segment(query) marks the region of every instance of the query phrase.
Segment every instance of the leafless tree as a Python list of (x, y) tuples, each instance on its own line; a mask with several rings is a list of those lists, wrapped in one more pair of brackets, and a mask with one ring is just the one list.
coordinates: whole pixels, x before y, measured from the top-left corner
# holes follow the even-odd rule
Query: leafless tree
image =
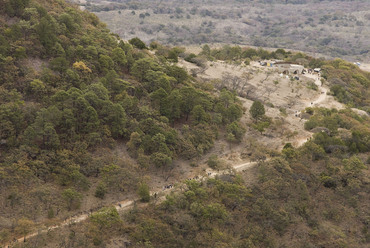
[(215, 84), (215, 87), (219, 89), (226, 88), (232, 91), (236, 91), (240, 97), (248, 98), (249, 94), (254, 93), (256, 92), (257, 88), (248, 82), (251, 78), (251, 74), (249, 73), (244, 73), (239, 77), (227, 72), (223, 72), (222, 79)]

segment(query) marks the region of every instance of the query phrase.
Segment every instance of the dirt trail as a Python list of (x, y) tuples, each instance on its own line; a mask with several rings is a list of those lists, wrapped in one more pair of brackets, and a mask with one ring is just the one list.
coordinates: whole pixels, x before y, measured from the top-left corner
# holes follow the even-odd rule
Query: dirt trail
[(359, 66), (361, 70), (365, 71), (370, 72), (370, 64), (364, 63), (363, 63)]
[[(320, 77), (316, 75), (306, 74), (305, 77), (310, 78), (315, 80), (315, 84), (318, 86), (320, 94), (315, 100), (311, 99), (304, 100), (304, 104), (303, 109), (307, 107), (314, 106), (324, 106), (326, 107), (331, 106), (340, 109), (344, 108), (343, 105), (333, 100), (332, 97), (327, 95), (328, 89), (321, 85)], [(95, 212), (90, 211), (90, 213), (84, 213), (80, 215), (74, 216), (67, 219), (57, 225), (42, 228), (37, 231), (27, 235), (25, 237), (21, 237), (11, 243), (3, 245), (3, 247), (11, 247), (18, 242), (22, 242), (43, 233), (46, 233), (56, 229), (64, 227), (73, 223), (77, 223), (82, 222), (88, 219), (90, 215)], [(158, 188), (154, 191), (150, 192), (151, 196), (157, 198), (157, 200), (161, 201), (165, 200), (165, 196), (176, 189), (176, 188), (171, 185), (169, 189)], [(119, 212), (124, 212), (131, 208), (135, 203), (140, 201), (137, 197), (136, 199), (117, 202), (114, 206)], [(213, 178), (218, 175), (229, 172), (229, 169), (224, 170), (220, 171), (216, 171), (211, 169), (206, 169), (206, 176), (201, 175), (195, 176), (196, 180), (202, 180), (208, 178)], [(245, 170), (252, 167), (258, 163), (256, 162), (245, 162), (240, 164), (234, 165), (230, 167), (236, 171), (240, 171)], [(313, 134), (306, 132), (308, 133), (302, 136), (294, 139), (295, 143), (299, 146), (303, 145)], [(303, 125), (302, 121), (299, 125)]]
[[(331, 108), (335, 108), (339, 110), (345, 108), (345, 106), (337, 101), (331, 96), (328, 95), (329, 90), (327, 87), (323, 86), (321, 80), (320, 76), (319, 76), (315, 74), (305, 74), (304, 77), (310, 78), (315, 80), (315, 82), (314, 82), (318, 87), (318, 91), (322, 93), (320, 95), (316, 100), (312, 101), (312, 106), (321, 107)], [(307, 102), (307, 106), (309, 105)]]
[[(9, 248), (16, 244), (25, 242), (29, 239), (34, 237), (40, 234), (47, 233), (53, 230), (61, 228), (70, 225), (74, 223), (79, 223), (84, 221), (88, 219), (91, 214), (96, 213), (91, 211), (88, 215), (86, 213), (68, 218), (59, 224), (57, 225), (46, 227), (22, 237), (18, 238), (18, 239), (4, 245), (0, 247), (5, 247)], [(113, 206), (118, 210), (116, 211), (122, 212), (126, 211), (130, 209), (134, 206), (135, 202), (140, 202), (140, 198), (137, 198), (133, 200), (127, 200), (118, 202)], [(170, 186), (172, 188), (164, 189), (156, 189), (156, 191), (151, 191), (150, 194), (151, 196), (156, 198), (161, 202), (165, 200), (165, 196), (171, 192), (176, 190), (178, 188)], [(200, 175), (196, 176), (197, 179), (193, 179), (200, 181), (209, 178), (213, 178), (217, 176), (225, 173), (229, 173), (229, 169), (225, 170), (217, 171), (210, 169), (206, 169), (206, 176)], [(232, 167), (234, 170), (239, 171), (247, 169), (252, 167), (258, 163), (256, 162), (247, 162), (245, 163), (239, 164)]]
[[(90, 215), (95, 212), (91, 212), (88, 214), (85, 213), (80, 215), (71, 217), (65, 220), (59, 224), (45, 228), (40, 229), (37, 231), (27, 235), (19, 238), (11, 243), (3, 245), (5, 247), (10, 247), (14, 244), (27, 241), (27, 240), (40, 234), (47, 233), (53, 230), (64, 227), (71, 224), (76, 223), (82, 222), (88, 219)], [(127, 200), (118, 202), (113, 206), (120, 212), (126, 211), (133, 207), (134, 203), (140, 200), (137, 198), (133, 200)], [(165, 200), (165, 196), (177, 188), (171, 186), (171, 188), (167, 189), (156, 189), (156, 191), (150, 192), (151, 196), (159, 199), (160, 201)], [(216, 171), (211, 169), (206, 169), (207, 176), (200, 176), (198, 175), (196, 180), (202, 180), (206, 178), (213, 178), (224, 173), (228, 173), (230, 169), (220, 171)], [(241, 171), (252, 167), (258, 163), (256, 162), (244, 162), (246, 163), (238, 164), (231, 167), (236, 171)], [(318, 78), (315, 82), (317, 85), (319, 81), (320, 83), (319, 88), (325, 92), (325, 94), (321, 94), (318, 99), (313, 102), (316, 104), (320, 104), (326, 100), (326, 93), (327, 89), (321, 87), (321, 83)], [(307, 138), (301, 138), (296, 140), (302, 146), (307, 140)], [(307, 107), (312, 104), (310, 102)]]

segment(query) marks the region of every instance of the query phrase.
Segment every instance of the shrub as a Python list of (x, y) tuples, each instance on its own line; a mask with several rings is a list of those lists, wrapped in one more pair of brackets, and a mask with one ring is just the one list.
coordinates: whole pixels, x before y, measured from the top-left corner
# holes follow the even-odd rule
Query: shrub
[(218, 157), (218, 156), (214, 154), (210, 156), (207, 162), (208, 166), (213, 169), (218, 169), (221, 164), (221, 162)]
[(73, 189), (71, 188), (67, 189), (62, 192), (62, 197), (64, 200), (69, 211), (72, 210), (77, 209), (80, 207), (82, 198), (82, 195)]
[(130, 44), (139, 49), (147, 49), (146, 45), (143, 41), (136, 37), (134, 38), (133, 38), (130, 40), (129, 41)]
[(95, 193), (95, 197), (102, 199), (103, 199), (107, 191), (107, 188), (105, 184), (103, 183), (99, 183), (99, 184), (96, 189)]
[(196, 56), (194, 53), (192, 53), (188, 55), (183, 59), (186, 61), (192, 63), (194, 63), (193, 59), (197, 57)]
[(314, 111), (313, 108), (309, 107), (308, 106), (305, 110), (305, 112), (311, 115), (315, 112)]
[(140, 197), (142, 202), (149, 202), (150, 200), (150, 196), (149, 187), (146, 182), (141, 182), (138, 187), (138, 194)]
[(252, 117), (257, 120), (259, 118), (265, 114), (265, 109), (263, 104), (259, 101), (254, 101), (250, 109), (250, 111), (249, 111)]
[(98, 227), (99, 230), (108, 230), (116, 226), (116, 225), (121, 223), (121, 220), (118, 212), (115, 207), (107, 207), (100, 209), (98, 212), (94, 213), (90, 216), (90, 219), (91, 223)]

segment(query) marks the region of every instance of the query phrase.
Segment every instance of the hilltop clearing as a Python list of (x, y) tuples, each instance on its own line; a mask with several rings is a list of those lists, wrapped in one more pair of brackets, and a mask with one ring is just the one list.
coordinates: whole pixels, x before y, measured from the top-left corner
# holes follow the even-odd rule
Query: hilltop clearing
[[(274, 120), (275, 124), (270, 126), (262, 135), (257, 131), (249, 127), (244, 137), (249, 138), (253, 137), (273, 149), (280, 150), (287, 142), (291, 142), (294, 146), (298, 146), (311, 137), (311, 133), (304, 130), (304, 123), (307, 119), (307, 115), (304, 110), (309, 107), (316, 107), (335, 108), (339, 110), (345, 107), (333, 98), (333, 96), (328, 95), (329, 91), (328, 85), (322, 85), (321, 79), (318, 74), (313, 74), (295, 75), (290, 76), (279, 73), (276, 67), (270, 67), (262, 66), (257, 62), (253, 62), (249, 65), (241, 65), (229, 64), (223, 61), (216, 61), (208, 62), (203, 70), (192, 63), (182, 60), (178, 64), (191, 71), (201, 71), (196, 75), (201, 81), (214, 83), (219, 88), (226, 87), (230, 90), (235, 90), (241, 97), (243, 105), (246, 109), (250, 109), (253, 101), (258, 100), (264, 103), (266, 110), (266, 115), (270, 117)], [(246, 112), (242, 119), (243, 123), (247, 124), (251, 122), (250, 117)], [(294, 76), (298, 76), (298, 80), (294, 79)]]

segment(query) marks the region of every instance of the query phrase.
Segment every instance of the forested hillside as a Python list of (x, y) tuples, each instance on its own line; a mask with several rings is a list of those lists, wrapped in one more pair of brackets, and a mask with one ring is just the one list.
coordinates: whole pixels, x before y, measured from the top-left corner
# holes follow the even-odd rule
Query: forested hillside
[[(280, 155), (276, 155), (270, 161), (260, 162), (255, 172), (250, 170), (240, 173), (228, 172), (213, 179), (201, 180), (187, 180), (179, 187), (179, 191), (166, 196), (164, 202), (159, 202), (153, 196), (150, 205), (142, 207), (135, 206), (129, 211), (120, 216), (114, 208), (104, 208), (91, 215), (88, 221), (76, 226), (72, 225), (65, 230), (43, 235), (36, 241), (30, 241), (30, 245), (38, 245), (42, 246), (62, 244), (72, 247), (105, 247), (109, 246), (140, 247), (228, 247), (232, 248), (259, 247), (367, 247), (370, 241), (368, 216), (369, 210), (369, 174), (368, 165), (370, 161), (361, 152), (370, 150), (369, 137), (369, 119), (360, 117), (349, 110), (339, 111), (323, 109), (307, 110), (311, 116), (306, 128), (311, 129), (320, 125), (325, 131), (315, 134), (314, 138), (297, 150), (287, 143)], [(250, 183), (251, 177), (255, 173), (258, 180), (254, 183)]]
[[(148, 45), (136, 37), (125, 43), (94, 15), (62, 0), (0, 0), (0, 247), (13, 241), (12, 247), (127, 247), (258, 247), (367, 247), (370, 241), (369, 228), (369, 190), (370, 138), (368, 90), (370, 75), (342, 60), (327, 61), (315, 59), (304, 54), (287, 52), (282, 49), (271, 52), (265, 50), (225, 46), (219, 49), (204, 48), (200, 55), (187, 54), (184, 48), (164, 46), (155, 42)], [(266, 124), (278, 124), (279, 120), (266, 116), (264, 105), (256, 100), (250, 109), (244, 108), (236, 90), (231, 91), (224, 87), (217, 88), (213, 81), (203, 81), (176, 64), (183, 58), (191, 63), (203, 66), (205, 61), (217, 59), (238, 64), (272, 58), (323, 68), (323, 77), (336, 98), (351, 107), (363, 108), (365, 114), (360, 116), (349, 108), (341, 110), (311, 107), (302, 111), (308, 120), (299, 123), (315, 135), (302, 146), (296, 149), (288, 142), (280, 152), (259, 144), (258, 138), (267, 138), (263, 133)], [(257, 166), (238, 174), (230, 167), (225, 166), (216, 154), (209, 154), (217, 143), (220, 147), (215, 151), (239, 149), (249, 158), (255, 158)], [(185, 182), (186, 169), (197, 167), (201, 160), (213, 169), (215, 178), (203, 179), (195, 175)], [(86, 214), (88, 220), (51, 229), (70, 217)], [(151, 186), (161, 189), (164, 184), (176, 190), (160, 195), (150, 195)], [(117, 202), (132, 200), (134, 206), (128, 211), (117, 211)], [(247, 142), (246, 129), (258, 129), (257, 138)], [(253, 117), (248, 127), (240, 119), (249, 113)], [(17, 239), (31, 233), (35, 236), (20, 244)], [(281, 115), (287, 117), (286, 110), (281, 108)], [(206, 168), (199, 168), (200, 173), (206, 174)], [(176, 183), (172, 171), (177, 171)]]
[[(171, 59), (153, 56), (138, 39), (132, 39), (131, 44), (122, 42), (101, 23), (95, 15), (81, 11), (63, 1), (30, 0), (8, 1), (2, 0), (0, 22), (0, 121), (0, 183), (1, 241), (22, 233), (16, 228), (24, 222), (32, 225), (46, 218), (62, 217), (77, 211), (85, 200), (86, 192), (96, 189), (96, 196), (102, 198), (107, 193), (128, 194), (135, 191), (144, 169), (155, 168), (163, 172), (173, 170), (173, 160), (180, 158), (189, 159), (198, 157), (211, 148), (220, 130), (227, 131), (232, 135), (243, 130), (238, 121), (243, 111), (234, 94), (225, 90), (220, 95), (200, 89), (184, 70), (174, 65)], [(113, 156), (110, 150), (123, 145), (134, 160), (119, 156)]]

